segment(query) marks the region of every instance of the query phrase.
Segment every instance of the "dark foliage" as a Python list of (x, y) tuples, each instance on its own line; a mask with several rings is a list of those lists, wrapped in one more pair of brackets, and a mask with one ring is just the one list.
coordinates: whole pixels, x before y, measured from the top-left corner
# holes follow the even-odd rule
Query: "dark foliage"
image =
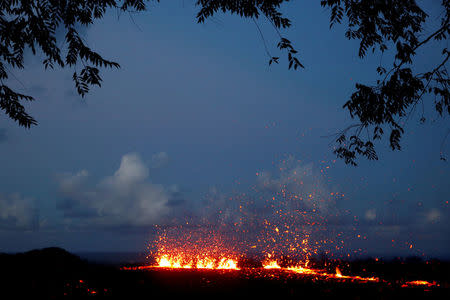
[[(143, 0), (128, 0), (122, 1), (104, 0), (3, 0), (0, 3), (0, 108), (13, 120), (18, 122), (20, 126), (28, 127), (38, 124), (36, 120), (27, 113), (21, 101), (34, 101), (33, 97), (15, 92), (6, 85), (6, 81), (11, 68), (25, 68), (24, 52), (28, 47), (35, 56), (39, 50), (44, 57), (42, 62), (46, 70), (55, 66), (64, 67), (70, 67), (74, 68), (73, 79), (78, 92), (83, 98), (91, 86), (95, 85), (100, 86), (101, 82), (99, 67), (119, 68), (119, 63), (107, 60), (87, 46), (79, 34), (77, 28), (90, 25), (97, 19), (102, 18), (106, 11), (110, 9), (143, 11), (146, 7)], [(60, 46), (56, 37), (56, 30), (64, 30), (65, 35), (64, 46)], [(76, 68), (80, 61), (83, 66), (80, 72)]]
[[(344, 159), (346, 163), (356, 165), (356, 159), (359, 154), (371, 160), (378, 159), (375, 151), (373, 142), (382, 138), (384, 132), (383, 128), (389, 132), (389, 144), (392, 150), (401, 150), (400, 142), (406, 122), (414, 113), (418, 104), (422, 104), (421, 122), (425, 122), (424, 101), (427, 94), (434, 96), (434, 106), (440, 117), (448, 117), (450, 110), (449, 86), (450, 81), (446, 67), (450, 54), (447, 48), (442, 49), (440, 62), (425, 73), (417, 73), (413, 71), (415, 55), (424, 45), (433, 41), (445, 40), (450, 32), (450, 1), (442, 0), (441, 5), (443, 10), (439, 27), (423, 37), (424, 26), (427, 15), (414, 0), (355, 1), (347, 0), (323, 0), (320, 5), (331, 8), (330, 27), (337, 23), (341, 23), (345, 15), (348, 20), (347, 38), (360, 40), (359, 55), (363, 59), (369, 50), (385, 52), (390, 44), (395, 45), (395, 57), (392, 67), (388, 70), (380, 65), (376, 70), (380, 77), (376, 85), (356, 84), (356, 90), (343, 106), (358, 123), (345, 129), (337, 135), (336, 141), (338, 145), (334, 152), (339, 157)], [(441, 159), (444, 159), (441, 151)]]
[[(37, 124), (36, 120), (26, 112), (22, 101), (34, 101), (33, 97), (15, 92), (6, 85), (10, 69), (15, 68), (23, 69), (25, 65), (24, 58), (24, 51), (28, 47), (35, 56), (39, 50), (44, 57), (42, 61), (45, 69), (57, 67), (70, 67), (74, 69), (72, 78), (78, 93), (83, 97), (88, 93), (91, 86), (101, 86), (100, 67), (118, 68), (120, 64), (105, 59), (87, 45), (80, 36), (77, 28), (93, 24), (95, 20), (102, 18), (108, 9), (115, 9), (126, 12), (147, 10), (144, 0), (127, 0), (121, 1), (105, 0), (6, 0), (0, 2), (0, 107), (9, 117), (20, 125), (28, 128)], [(278, 11), (279, 6), (283, 1), (230, 1), (197, 1), (196, 5), (200, 7), (197, 17), (199, 24), (219, 11), (235, 13), (243, 17), (258, 18), (261, 14), (268, 18), (276, 28), (287, 28), (291, 22)], [(292, 46), (290, 41), (280, 35), (278, 48), (288, 52), (289, 68), (304, 67), (295, 56), (297, 52)], [(56, 31), (63, 29), (65, 34), (64, 46), (59, 46), (56, 36)], [(271, 57), (271, 62), (278, 63), (278, 57)], [(80, 71), (75, 68), (81, 63), (83, 67)]]
[[(374, 144), (376, 140), (380, 140), (385, 132), (389, 133), (389, 145), (392, 150), (400, 150), (405, 124), (414, 113), (418, 104), (422, 104), (421, 122), (425, 122), (424, 101), (426, 95), (434, 95), (434, 107), (440, 117), (448, 117), (450, 110), (449, 86), (450, 82), (446, 66), (450, 53), (447, 48), (442, 49), (440, 62), (428, 71), (421, 73), (413, 72), (414, 58), (421, 47), (434, 41), (446, 40), (450, 30), (450, 0), (441, 0), (442, 11), (440, 26), (423, 38), (425, 25), (428, 16), (414, 0), (321, 0), (321, 6), (330, 9), (330, 28), (346, 19), (347, 29), (345, 35), (348, 39), (355, 39), (360, 41), (358, 52), (359, 58), (364, 58), (369, 51), (373, 52), (377, 50), (383, 53), (391, 47), (395, 53), (395, 58), (389, 70), (381, 65), (376, 70), (380, 78), (375, 85), (356, 84), (356, 90), (343, 106), (358, 123), (348, 127), (336, 135), (334, 153), (348, 164), (356, 165), (357, 156), (363, 156), (370, 160), (378, 160)], [(200, 23), (218, 11), (234, 13), (247, 18), (257, 18), (262, 14), (269, 20), (280, 35), (281, 40), (278, 44), (279, 49), (288, 51), (288, 68), (305, 68), (294, 55), (298, 53), (293, 47), (290, 41), (281, 35), (278, 30), (291, 26), (291, 22), (278, 10), (281, 4), (288, 1), (263, 0), (257, 1), (230, 1), (207, 0), (196, 2), (202, 7), (197, 17)], [(271, 56), (265, 44), (269, 57), (269, 64), (278, 63), (279, 57)], [(441, 149), (441, 159), (445, 159)]]
[[(425, 23), (428, 17), (415, 0), (320, 0), (321, 6), (330, 9), (330, 28), (340, 23), (347, 24), (346, 37), (360, 41), (358, 52), (360, 58), (364, 58), (369, 52), (379, 51), (383, 53), (391, 49), (396, 55), (390, 67), (380, 66), (376, 69), (380, 79), (374, 85), (356, 84), (355, 91), (343, 106), (357, 123), (336, 134), (334, 154), (355, 166), (359, 155), (371, 160), (379, 159), (373, 143), (383, 138), (385, 131), (389, 136), (389, 144), (392, 150), (399, 150), (406, 123), (415, 112), (418, 105), (422, 106), (421, 122), (425, 122), (424, 101), (430, 98), (439, 117), (447, 117), (450, 113), (449, 85), (450, 81), (446, 67), (450, 52), (445, 46), (440, 53), (440, 62), (425, 72), (417, 73), (413, 68), (416, 55), (424, 46), (433, 42), (445, 41), (450, 33), (450, 0), (441, 0), (442, 13), (439, 27), (425, 34)], [(38, 48), (45, 56), (43, 63), (46, 69), (54, 66), (74, 68), (73, 78), (77, 92), (84, 97), (91, 86), (101, 86), (100, 67), (120, 67), (117, 63), (105, 59), (86, 45), (77, 30), (77, 26), (87, 26), (103, 16), (108, 9), (116, 9), (122, 11), (145, 11), (145, 0), (21, 0), (5, 0), (0, 2), (0, 107), (9, 117), (25, 127), (29, 127), (37, 123), (25, 110), (21, 101), (33, 101), (33, 97), (15, 92), (5, 84), (10, 68), (24, 68), (23, 52), (25, 48), (30, 48), (35, 55)], [(279, 57), (270, 54), (257, 20), (263, 18), (272, 24), (280, 39), (276, 47), (287, 53), (288, 68), (299, 69), (305, 67), (297, 57), (298, 52), (291, 43), (280, 31), (291, 26), (291, 22), (280, 10), (280, 6), (290, 0), (198, 0), (194, 3), (199, 7), (197, 22), (202, 23), (218, 13), (236, 14), (243, 18), (250, 18), (254, 21), (263, 40), (270, 64), (279, 62)], [(59, 47), (54, 33), (62, 27), (65, 31), (66, 47)], [(80, 61), (84, 67), (79, 72), (75, 69)]]
[[(235, 1), (221, 0), (198, 0), (195, 4), (200, 7), (200, 9), (197, 15), (197, 20), (199, 23), (203, 23), (218, 12), (236, 14), (243, 18), (250, 18), (254, 20), (261, 34), (262, 34), (255, 20), (264, 17), (275, 28), (280, 39), (277, 45), (277, 48), (287, 52), (288, 64), (289, 69), (294, 68), (295, 70), (299, 68), (304, 68), (304, 66), (295, 55), (299, 52), (294, 49), (290, 40), (283, 36), (279, 30), (287, 28), (291, 26), (291, 21), (282, 14), (279, 9), (281, 4), (290, 0), (256, 0), (252, 1), (246, 0)], [(269, 65), (273, 63), (279, 63), (279, 57), (272, 56), (266, 47), (266, 51), (269, 57)]]

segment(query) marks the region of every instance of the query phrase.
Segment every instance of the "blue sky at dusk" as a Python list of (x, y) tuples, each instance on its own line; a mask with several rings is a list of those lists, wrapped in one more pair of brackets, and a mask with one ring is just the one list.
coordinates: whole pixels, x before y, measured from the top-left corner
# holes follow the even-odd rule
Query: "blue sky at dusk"
[[(448, 119), (441, 119), (428, 107), (428, 122), (419, 124), (417, 115), (409, 120), (401, 151), (391, 152), (385, 139), (376, 144), (379, 161), (360, 160), (357, 167), (348, 166), (332, 154), (331, 135), (354, 123), (342, 106), (353, 92), (356, 81), (368, 84), (376, 82), (376, 68), (381, 60), (389, 65), (389, 55), (369, 54), (364, 60), (358, 57), (358, 41), (349, 41), (344, 37), (345, 25), (329, 29), (329, 12), (316, 3), (288, 3), (283, 9), (294, 25), (284, 33), (293, 43), (305, 68), (298, 71), (288, 70), (285, 56), (277, 50), (278, 35), (264, 19), (257, 20), (270, 53), (280, 57), (280, 64), (269, 65), (264, 43), (254, 22), (234, 16), (219, 14), (202, 25), (195, 22), (196, 7), (189, 1), (164, 1), (150, 5), (147, 13), (119, 16), (113, 11), (99, 22), (83, 31), (85, 41), (106, 58), (120, 63), (121, 69), (102, 70), (102, 87), (92, 89), (85, 99), (78, 97), (71, 77), (73, 69), (44, 71), (41, 61), (30, 54), (26, 57), (28, 69), (14, 72), (9, 84), (20, 92), (33, 95), (37, 100), (26, 107), (39, 124), (28, 130), (20, 127), (5, 116), (0, 119), (0, 252), (11, 252), (58, 245), (72, 251), (142, 251), (152, 237), (154, 224), (166, 224), (189, 215), (201, 215), (206, 205), (215, 209), (232, 208), (225, 200), (271, 194), (266, 186), (282, 184), (292, 188), (292, 193), (312, 195), (324, 205), (328, 239), (340, 231), (346, 238), (345, 251), (362, 255), (411, 255), (447, 257), (450, 252), (450, 164), (439, 159), (442, 143), (449, 158), (450, 142), (444, 139), (450, 125)], [(418, 55), (417, 69), (425, 68), (432, 63), (438, 48), (431, 47)], [(293, 178), (310, 185), (298, 190), (289, 180)], [(436, 8), (428, 5), (431, 16)]]

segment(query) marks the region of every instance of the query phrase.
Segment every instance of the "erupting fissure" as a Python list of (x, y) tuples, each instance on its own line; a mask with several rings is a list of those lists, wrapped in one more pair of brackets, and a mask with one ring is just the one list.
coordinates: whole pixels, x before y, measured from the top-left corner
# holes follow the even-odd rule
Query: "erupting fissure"
[(177, 256), (162, 255), (156, 259), (157, 265), (154, 267), (173, 268), (180, 268), (189, 269), (193, 268), (202, 269), (207, 269), (230, 270), (240, 270), (237, 266), (237, 260), (230, 258), (223, 257), (219, 259), (215, 259), (210, 257), (201, 257), (189, 258), (181, 255)]
[[(133, 267), (126, 267), (121, 269), (128, 270), (142, 270), (163, 268), (164, 269), (197, 269), (220, 270), (226, 270), (237, 271), (241, 270), (237, 259), (224, 257), (217, 259), (209, 257), (195, 257), (194, 259), (190, 259), (182, 255), (173, 256), (167, 255), (163, 255), (160, 257), (156, 258), (156, 265)], [(290, 274), (311, 275), (318, 279), (331, 280), (347, 280), (361, 282), (387, 282), (377, 277), (366, 277), (347, 275), (343, 275), (340, 269), (336, 266), (335, 273), (329, 273), (324, 270), (313, 269), (307, 267), (307, 263), (302, 266), (301, 265), (289, 266), (285, 267), (280, 265), (278, 261), (274, 259), (266, 259), (262, 264), (262, 269), (266, 270), (266, 272), (274, 271), (283, 272)], [(407, 281), (401, 284), (401, 287), (421, 286), (426, 287), (431, 287), (440, 286), (435, 282), (430, 282), (422, 280), (416, 280), (414, 281)], [(241, 271), (250, 271), (259, 268), (245, 268)]]
[[(160, 268), (183, 269), (199, 269), (222, 270), (240, 270), (237, 259), (223, 257), (219, 259), (215, 259), (210, 257), (195, 257), (194, 259), (190, 259), (181, 255), (175, 256), (163, 255), (160, 257), (156, 258), (156, 265), (147, 268)], [(338, 267), (335, 274), (331, 274), (321, 270), (312, 269), (305, 266), (298, 265), (286, 267), (282, 267), (275, 259), (263, 261), (262, 268), (268, 270), (273, 269), (300, 274), (316, 275), (317, 276), (327, 278), (333, 278), (338, 279), (338, 278), (363, 281), (380, 281), (380, 279), (376, 277), (366, 277), (342, 275), (342, 274)]]

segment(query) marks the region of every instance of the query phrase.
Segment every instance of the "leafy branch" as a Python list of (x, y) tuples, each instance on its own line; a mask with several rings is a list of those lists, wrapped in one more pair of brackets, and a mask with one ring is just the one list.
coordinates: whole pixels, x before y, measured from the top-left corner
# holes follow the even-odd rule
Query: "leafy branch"
[[(32, 96), (22, 94), (12, 90), (7, 84), (10, 73), (8, 67), (12, 68), (23, 69), (25, 64), (24, 59), (24, 52), (27, 47), (35, 56), (39, 50), (44, 56), (42, 62), (45, 69), (53, 69), (56, 65), (61, 68), (70, 67), (75, 68), (80, 63), (84, 66), (79, 75), (75, 69), (73, 78), (77, 92), (83, 97), (88, 93), (90, 86), (100, 86), (101, 80), (99, 68), (120, 68), (118, 63), (104, 59), (101, 55), (89, 48), (81, 38), (76, 28), (90, 25), (96, 20), (102, 18), (108, 9), (116, 9), (122, 11), (142, 11), (146, 10), (145, 0), (125, 0), (121, 1), (109, 0), (40, 0), (30, 1), (4, 0), (0, 3), (0, 109), (20, 126), (29, 128), (38, 122), (26, 112), (22, 102), (35, 100)], [(57, 44), (56, 29), (62, 29), (66, 32), (65, 41), (68, 45), (65, 53)]]
[(283, 0), (268, 0), (246, 1), (208, 0), (197, 0), (196, 5), (201, 7), (196, 17), (198, 23), (203, 23), (209, 18), (220, 12), (224, 13), (229, 12), (232, 14), (236, 14), (244, 18), (251, 18), (255, 24), (263, 42), (266, 54), (269, 56), (269, 66), (273, 63), (279, 63), (279, 57), (271, 55), (269, 51), (263, 34), (259, 26), (256, 21), (260, 16), (264, 16), (274, 28), (279, 36), (280, 40), (277, 45), (278, 50), (287, 51), (288, 65), (288, 69), (294, 68), (292, 69), (304, 68), (304, 66), (299, 60), (296, 55), (298, 52), (294, 48), (290, 40), (289, 40), (282, 35), (279, 30), (289, 28), (291, 25), (291, 21), (287, 18), (285, 18), (279, 10), (280, 4), (287, 1)]
[[(411, 67), (414, 62), (414, 58), (419, 48), (433, 41), (445, 40), (450, 32), (449, 22), (450, 18), (450, 1), (443, 0), (444, 16), (439, 27), (420, 42), (418, 37), (422, 31), (424, 22), (428, 17), (414, 1), (352, 1), (329, 0), (321, 2), (322, 6), (331, 8), (330, 27), (342, 21), (345, 13), (349, 23), (346, 35), (348, 39), (360, 39), (359, 56), (364, 57), (369, 49), (375, 52), (376, 47), (383, 53), (388, 49), (387, 42), (395, 43), (395, 57), (392, 68), (388, 71), (380, 65), (376, 71), (382, 78), (378, 80), (376, 85), (368, 85), (356, 83), (356, 90), (342, 108), (347, 110), (352, 118), (358, 119), (360, 125), (345, 130), (335, 135), (336, 146), (334, 152), (339, 158), (343, 158), (347, 164), (357, 165), (356, 160), (358, 156), (364, 156), (370, 160), (378, 158), (373, 147), (374, 141), (381, 139), (384, 133), (383, 128), (389, 128), (389, 144), (392, 150), (401, 150), (400, 144), (405, 125), (415, 111), (417, 104), (422, 103), (422, 114), (420, 121), (425, 123), (424, 108), (424, 97), (428, 94), (435, 95), (435, 109), (441, 117), (449, 116), (450, 110), (449, 91), (448, 87), (450, 83), (446, 66), (450, 54), (446, 47), (442, 51), (442, 60), (430, 71), (415, 74)], [(366, 132), (365, 137), (360, 137), (360, 132)]]

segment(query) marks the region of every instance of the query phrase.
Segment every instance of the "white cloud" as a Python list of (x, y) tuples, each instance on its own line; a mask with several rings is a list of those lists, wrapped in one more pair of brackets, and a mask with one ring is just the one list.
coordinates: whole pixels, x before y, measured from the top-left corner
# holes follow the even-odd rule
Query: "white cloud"
[(82, 170), (74, 174), (67, 173), (59, 174), (58, 176), (59, 186), (60, 190), (64, 192), (64, 193), (75, 192), (79, 187), (83, 185), (88, 177), (89, 176), (88, 171), (84, 170)]
[(120, 166), (113, 176), (107, 179), (113, 182), (113, 184), (122, 185), (127, 185), (144, 181), (148, 178), (149, 174), (148, 168), (144, 164), (138, 154), (134, 153), (129, 153), (122, 157)]
[(59, 176), (58, 180), (60, 192), (64, 199), (60, 203), (59, 208), (64, 212), (65, 222), (71, 226), (94, 226), (103, 227), (126, 226), (149, 226), (158, 222), (168, 213), (168, 204), (170, 193), (162, 185), (149, 182), (149, 170), (137, 153), (130, 153), (123, 156), (118, 170), (111, 176), (106, 177), (92, 187), (88, 186), (87, 178), (89, 173), (85, 170), (71, 175), (66, 173)]

